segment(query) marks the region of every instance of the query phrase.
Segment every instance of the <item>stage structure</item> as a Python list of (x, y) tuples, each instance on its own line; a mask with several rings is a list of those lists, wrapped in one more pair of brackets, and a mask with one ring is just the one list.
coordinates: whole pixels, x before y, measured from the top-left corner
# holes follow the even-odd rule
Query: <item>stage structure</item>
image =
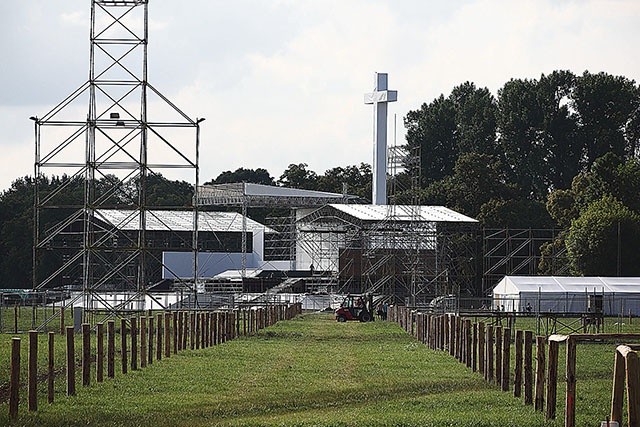
[[(309, 265), (299, 268), (296, 264), (296, 212), (302, 208), (319, 207), (331, 203), (348, 203), (356, 201), (357, 197), (344, 194), (272, 186), (250, 183), (230, 183), (201, 186), (198, 193), (198, 204), (202, 207), (227, 207), (240, 210), (246, 222), (248, 208), (268, 208), (284, 213), (279, 216), (272, 216), (267, 218), (266, 225), (275, 232), (265, 236), (265, 259), (278, 262), (289, 261), (289, 270), (308, 269)], [(243, 223), (242, 251), (243, 255), (241, 277), (246, 278), (246, 256), (247, 232), (246, 223)]]
[[(198, 155), (200, 123), (205, 119), (192, 119), (148, 82), (148, 1), (138, 0), (113, 1), (93, 0), (91, 4), (89, 80), (42, 117), (31, 117), (35, 124), (33, 289), (63, 288), (80, 291), (71, 303), (90, 309), (97, 305), (116, 315), (123, 310), (143, 310), (150, 286), (149, 264), (159, 262), (157, 249), (152, 252), (146, 224), (162, 222), (168, 231), (173, 227), (160, 212), (179, 207), (149, 192), (168, 180), (181, 181), (198, 199), (199, 161)], [(178, 235), (176, 245), (195, 253), (198, 249), (198, 205), (187, 200), (179, 209), (191, 211), (193, 233)], [(108, 303), (102, 296), (104, 291), (116, 289), (127, 295), (116, 304)], [(109, 221), (102, 213), (110, 209), (117, 209), (122, 213), (121, 224)], [(194, 293), (198, 267), (194, 264), (194, 276), (190, 286)], [(134, 234), (121, 225), (136, 223)]]
[(567, 231), (555, 229), (483, 229), (483, 257), (482, 296), (490, 296), (493, 288), (506, 276), (535, 276), (539, 274), (542, 259), (541, 246), (545, 244), (549, 244), (548, 253), (545, 257), (546, 269), (545, 274), (560, 276), (565, 276), (569, 274), (569, 260), (563, 237)]
[(374, 176), (372, 205), (348, 205), (330, 204), (318, 209), (298, 210), (296, 225), (296, 262), (299, 269), (309, 264), (320, 270), (331, 272), (331, 289), (339, 293), (371, 293), (383, 296), (389, 301), (399, 302), (413, 306), (427, 303), (432, 297), (450, 293), (458, 295), (462, 291), (470, 290), (475, 275), (472, 260), (475, 256), (475, 237), (477, 221), (443, 207), (421, 206), (419, 198), (420, 172), (420, 154), (418, 149), (404, 145), (387, 148), (387, 102), (397, 101), (397, 92), (387, 90), (387, 74), (377, 72), (375, 91), (365, 95), (365, 103), (374, 105)]

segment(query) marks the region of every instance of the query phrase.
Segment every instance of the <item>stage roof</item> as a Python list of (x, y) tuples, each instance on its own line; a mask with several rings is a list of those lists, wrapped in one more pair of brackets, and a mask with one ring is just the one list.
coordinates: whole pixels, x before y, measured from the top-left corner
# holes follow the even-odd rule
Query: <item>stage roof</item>
[(416, 220), (424, 222), (447, 222), (470, 223), (477, 223), (478, 221), (470, 217), (463, 215), (443, 206), (418, 206), (396, 205), (367, 205), (345, 204), (330, 204), (329, 206), (351, 216), (363, 221), (381, 221), (387, 218), (392, 218), (398, 221), (407, 221)]
[[(194, 216), (193, 211), (157, 210), (147, 210), (146, 215), (146, 231), (194, 231)], [(243, 232), (243, 214), (232, 212), (199, 212), (198, 219), (198, 230), (216, 232)], [(103, 209), (97, 209), (96, 217), (115, 226), (120, 230), (140, 230), (139, 217), (139, 211), (135, 210)], [(269, 228), (246, 217), (246, 231), (256, 231), (273, 232)]]
[(343, 194), (266, 185), (250, 183), (231, 183), (227, 184), (218, 184), (206, 185), (199, 187), (198, 202), (199, 206), (241, 206), (245, 204), (249, 207), (262, 207), (266, 206), (293, 207), (319, 206), (330, 203), (341, 202), (358, 199), (357, 197)]

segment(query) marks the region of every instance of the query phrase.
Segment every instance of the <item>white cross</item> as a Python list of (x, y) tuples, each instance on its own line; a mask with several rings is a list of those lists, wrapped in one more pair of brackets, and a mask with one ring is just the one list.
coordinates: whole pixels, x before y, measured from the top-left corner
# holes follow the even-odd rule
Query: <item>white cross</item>
[(397, 101), (397, 91), (388, 90), (388, 75), (385, 73), (376, 73), (374, 91), (364, 95), (365, 104), (374, 104), (374, 152), (373, 167), (372, 204), (377, 205), (387, 205), (386, 179), (387, 129), (387, 118), (388, 108), (387, 103)]

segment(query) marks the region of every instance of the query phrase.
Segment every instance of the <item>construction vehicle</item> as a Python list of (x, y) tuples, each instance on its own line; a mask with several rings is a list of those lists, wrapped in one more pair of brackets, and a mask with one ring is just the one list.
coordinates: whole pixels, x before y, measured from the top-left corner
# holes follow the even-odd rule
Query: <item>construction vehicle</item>
[(345, 298), (338, 309), (335, 312), (336, 320), (339, 322), (345, 322), (349, 320), (357, 320), (361, 322), (369, 322), (374, 320), (373, 311), (373, 304), (371, 296), (363, 295), (353, 295), (349, 294)]

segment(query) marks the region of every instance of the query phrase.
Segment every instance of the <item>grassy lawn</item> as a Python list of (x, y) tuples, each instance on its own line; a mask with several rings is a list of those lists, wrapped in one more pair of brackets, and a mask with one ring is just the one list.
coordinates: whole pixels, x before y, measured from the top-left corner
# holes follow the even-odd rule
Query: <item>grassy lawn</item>
[[(38, 412), (27, 414), (26, 405), (21, 405), (18, 425), (166, 426), (251, 425), (278, 426), (310, 425), (329, 426), (563, 426), (564, 386), (560, 382), (558, 393), (558, 421), (545, 423), (543, 416), (508, 393), (501, 392), (445, 353), (432, 351), (419, 344), (395, 324), (384, 322), (338, 324), (328, 315), (306, 315), (268, 328), (255, 337), (237, 339), (216, 347), (195, 351), (186, 351), (141, 370), (124, 375), (118, 373), (115, 379), (83, 389), (78, 378), (78, 396), (65, 398), (62, 380), (57, 385), (56, 403), (46, 404), (46, 396), (42, 393)], [(597, 425), (609, 411), (614, 346), (610, 344), (578, 346), (578, 410), (577, 425)], [(7, 424), (8, 404), (0, 404), (0, 425)], [(561, 379), (564, 374), (564, 348), (561, 348)], [(10, 339), (4, 335), (0, 348)], [(7, 357), (1, 353), (3, 370)]]

